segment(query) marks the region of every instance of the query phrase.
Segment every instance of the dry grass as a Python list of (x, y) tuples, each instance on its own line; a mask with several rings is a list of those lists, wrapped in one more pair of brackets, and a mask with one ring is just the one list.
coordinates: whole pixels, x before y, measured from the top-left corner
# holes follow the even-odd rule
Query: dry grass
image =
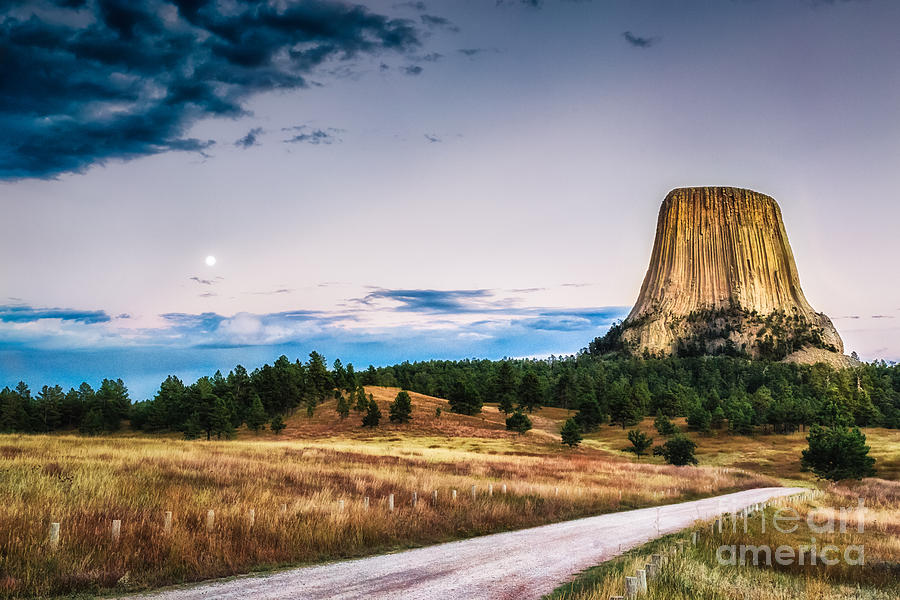
[[(669, 559), (660, 576), (651, 582), (648, 595), (642, 596), (650, 600), (796, 600), (813, 598), (827, 600), (850, 599), (893, 600), (900, 596), (900, 483), (875, 479), (862, 482), (830, 486), (813, 499), (789, 501), (765, 510), (767, 529), (763, 532), (758, 516), (749, 520), (749, 529), (745, 532), (739, 520), (736, 530), (726, 522), (723, 532), (710, 534), (708, 526), (697, 527), (700, 541), (696, 548), (686, 544), (687, 551)], [(805, 546), (835, 545), (842, 552), (848, 545), (864, 545), (865, 565), (852, 565), (841, 561), (836, 565), (810, 564), (773, 565), (720, 566), (716, 558), (717, 549), (722, 545), (743, 545), (777, 547), (785, 545), (798, 550)], [(675, 538), (689, 540), (689, 535), (682, 534), (649, 544), (620, 558), (585, 572), (574, 581), (560, 588), (550, 596), (555, 600), (604, 600), (623, 593), (625, 584), (624, 577), (645, 566), (651, 555), (672, 547)], [(773, 514), (779, 509), (795, 511), (803, 519), (794, 533), (782, 533), (773, 528)], [(838, 525), (834, 533), (812, 532), (805, 522), (810, 512), (820, 526), (832, 516)], [(840, 508), (856, 509), (858, 497), (864, 497), (868, 511), (864, 515), (864, 533), (857, 532), (857, 513), (853, 509), (841, 516)], [(846, 532), (841, 533), (841, 521), (846, 522)]]
[[(696, 454), (700, 464), (739, 468), (779, 478), (810, 481), (814, 479), (813, 475), (801, 471), (800, 460), (802, 450), (807, 447), (806, 432), (798, 432), (786, 435), (778, 434), (762, 434), (751, 436), (732, 435), (722, 432), (703, 434), (688, 431), (684, 419), (673, 419), (675, 423), (697, 444)], [(900, 431), (881, 428), (869, 428), (863, 430), (867, 437), (867, 444), (871, 446), (871, 455), (875, 458), (879, 477), (886, 479), (900, 479)], [(623, 430), (619, 427), (611, 427), (604, 425), (596, 432), (586, 436), (588, 445), (618, 453), (630, 445)], [(659, 435), (653, 426), (653, 419), (646, 419), (637, 427), (655, 439), (655, 443), (661, 443), (665, 438)], [(644, 458), (643, 460), (658, 463), (660, 458)]]
[[(681, 468), (634, 463), (595, 449), (565, 450), (549, 434), (566, 412), (550, 410), (535, 417), (545, 430), (518, 437), (499, 428), (500, 414), (482, 417), (434, 416), (434, 407), (444, 402), (414, 394), (414, 423), (362, 432), (355, 414), (341, 424), (326, 405), (314, 419), (294, 416), (283, 437), (242, 433), (239, 440), (227, 442), (190, 442), (161, 437), (0, 436), (0, 598), (149, 587), (358, 555), (653, 504), (659, 504), (774, 483), (738, 470)], [(61, 546), (54, 552), (47, 542), (49, 523), (61, 523)], [(122, 535), (117, 545), (111, 541), (111, 520), (122, 520)], [(164, 511), (174, 512), (173, 530), (167, 536), (163, 530)], [(373, 390), (384, 405), (397, 391)], [(213, 531), (205, 530), (207, 510), (216, 511)], [(388, 512), (385, 498), (394, 493), (397, 510)], [(430, 501), (433, 489), (439, 491), (437, 506)], [(412, 492), (418, 493), (418, 506), (411, 507)], [(255, 510), (255, 523), (250, 527), (249, 510)], [(477, 498), (471, 498), (470, 486), (477, 485)], [(450, 501), (453, 488), (459, 491), (456, 502)], [(366, 511), (363, 498), (371, 498)]]

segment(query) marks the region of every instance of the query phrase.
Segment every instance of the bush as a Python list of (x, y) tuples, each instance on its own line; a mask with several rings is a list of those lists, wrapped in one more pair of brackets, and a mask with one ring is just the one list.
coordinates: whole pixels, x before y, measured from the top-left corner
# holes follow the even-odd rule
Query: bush
[(813, 425), (807, 438), (809, 445), (808, 449), (803, 450), (801, 464), (804, 469), (811, 471), (821, 478), (835, 481), (847, 479), (860, 479), (875, 475), (875, 459), (868, 456), (870, 448), (865, 444), (866, 438), (858, 428), (848, 428), (844, 426), (824, 427)]
[(670, 439), (664, 444), (660, 446), (656, 446), (653, 451), (654, 455), (662, 456), (668, 464), (679, 466), (684, 466), (690, 464), (698, 464), (694, 454), (697, 445), (688, 438), (681, 434), (677, 434)]
[(691, 429), (703, 432), (709, 432), (712, 418), (711, 412), (698, 403), (692, 408), (687, 416), (687, 424)]
[(532, 428), (532, 423), (528, 416), (519, 410), (518, 410), (506, 419), (506, 430), (515, 431), (521, 434), (523, 434)]
[(561, 440), (563, 444), (567, 445), (571, 448), (578, 446), (582, 440), (581, 429), (574, 418), (569, 418), (562, 427), (561, 432)]

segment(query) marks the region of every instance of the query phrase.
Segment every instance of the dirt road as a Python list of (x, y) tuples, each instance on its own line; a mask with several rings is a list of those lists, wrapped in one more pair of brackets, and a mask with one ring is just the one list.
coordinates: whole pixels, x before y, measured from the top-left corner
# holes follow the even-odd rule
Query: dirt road
[(661, 535), (686, 528), (694, 522), (770, 499), (803, 491), (797, 488), (761, 488), (697, 501), (586, 518), (511, 532), (496, 534), (396, 553), (295, 569), (264, 576), (251, 576), (134, 596), (135, 600), (263, 600), (386, 599), (435, 600), (516, 599), (539, 598), (584, 569)]

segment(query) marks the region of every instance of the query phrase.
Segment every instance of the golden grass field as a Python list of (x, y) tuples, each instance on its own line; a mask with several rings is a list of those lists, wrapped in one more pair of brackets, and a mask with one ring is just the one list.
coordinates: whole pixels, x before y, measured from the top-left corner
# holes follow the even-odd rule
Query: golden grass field
[[(654, 553), (665, 554), (672, 551), (678, 539), (684, 540), (684, 551), (668, 558), (659, 576), (648, 583), (648, 594), (641, 597), (651, 600), (894, 600), (900, 596), (900, 482), (877, 479), (829, 486), (814, 498), (790, 500), (770, 506), (763, 512), (767, 526), (764, 532), (759, 514), (748, 519), (748, 529), (743, 529), (743, 521), (724, 521), (722, 533), (706, 524), (697, 524), (698, 544), (691, 546), (691, 531), (668, 536), (583, 573), (572, 582), (562, 586), (547, 598), (554, 600), (604, 600), (624, 593), (625, 576), (645, 567)], [(836, 546), (841, 554), (851, 545), (864, 545), (864, 565), (849, 565), (842, 560), (830, 566), (819, 561), (813, 566), (808, 553), (802, 566), (798, 561), (780, 566), (774, 558), (771, 564), (720, 565), (715, 553), (722, 546), (767, 546), (773, 549), (786, 545), (799, 551), (814, 546), (819, 550), (828, 545)], [(784, 516), (800, 515), (796, 532), (784, 533), (775, 530), (773, 517), (779, 509)], [(813, 532), (805, 522), (810, 513), (814, 514), (814, 522), (822, 527), (830, 518), (848, 524), (844, 533), (838, 524), (834, 533)], [(867, 509), (863, 518), (863, 534), (856, 529), (859, 523), (856, 510), (849, 510), (842, 519), (839, 508), (856, 509), (858, 497), (864, 497)], [(782, 521), (782, 530), (791, 530), (793, 521)]]
[[(521, 436), (504, 431), (497, 409), (488, 407), (482, 417), (451, 415), (446, 401), (413, 393), (413, 422), (407, 425), (384, 424), (374, 431), (362, 430), (357, 413), (340, 422), (331, 403), (321, 406), (314, 417), (292, 416), (283, 435), (240, 433), (237, 441), (183, 441), (174, 436), (117, 435), (108, 437), (0, 435), (0, 598), (139, 589), (377, 552), (607, 512), (774, 484), (770, 478), (723, 467), (683, 468), (636, 462), (597, 448), (564, 449), (555, 433), (568, 412), (549, 408), (535, 414), (536, 430)], [(385, 415), (397, 389), (371, 388)], [(52, 522), (61, 523), (59, 548), (51, 549), (47, 533)], [(119, 542), (110, 539), (113, 519), (122, 520)], [(173, 512), (171, 532), (164, 531), (164, 512)], [(386, 498), (395, 497), (395, 511), (388, 511)], [(212, 529), (206, 529), (209, 510), (214, 511)]]

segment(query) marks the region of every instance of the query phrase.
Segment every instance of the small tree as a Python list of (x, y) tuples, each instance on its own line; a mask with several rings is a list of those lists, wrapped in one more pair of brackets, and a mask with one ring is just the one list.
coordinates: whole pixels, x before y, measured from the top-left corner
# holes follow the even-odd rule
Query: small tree
[(505, 392), (501, 394), (499, 401), (498, 410), (508, 415), (514, 412), (515, 406), (515, 397), (513, 393), (509, 392)]
[(696, 445), (693, 441), (681, 434), (676, 434), (664, 444), (653, 449), (653, 454), (663, 457), (667, 463), (677, 466), (684, 466), (690, 464), (697, 464), (697, 460), (694, 456)]
[(442, 414), (442, 408), (441, 406), (437, 406), (435, 410), (435, 418), (440, 419)]
[(540, 378), (532, 371), (527, 371), (524, 376), (519, 388), (519, 409), (531, 412), (538, 408), (542, 405), (543, 391), (542, 393)]
[(362, 422), (362, 427), (369, 427), (373, 428), (378, 426), (382, 415), (378, 406), (374, 399), (370, 395), (366, 413), (363, 417)]
[(866, 436), (857, 428), (848, 428), (844, 426), (826, 427), (812, 425), (808, 438), (809, 448), (803, 450), (801, 464), (804, 469), (814, 472), (818, 477), (835, 481), (873, 476), (875, 459), (868, 455), (870, 447), (865, 444)]
[(365, 390), (363, 386), (359, 386), (356, 392), (356, 402), (354, 406), (354, 410), (358, 412), (365, 412), (368, 407), (368, 399), (366, 395)]
[(679, 431), (677, 426), (664, 414), (660, 414), (655, 418), (654, 425), (659, 434), (665, 436), (673, 435)]
[(277, 436), (287, 427), (281, 415), (277, 415), (270, 421), (270, 428)]
[(521, 434), (523, 434), (532, 428), (532, 423), (528, 416), (524, 414), (521, 410), (518, 410), (506, 419), (506, 430), (515, 431)]
[(571, 448), (577, 447), (581, 442), (583, 438), (581, 433), (581, 429), (574, 418), (568, 418), (561, 429), (561, 440), (563, 444), (567, 445)]
[(627, 433), (627, 437), (633, 446), (627, 450), (633, 452), (634, 452), (639, 458), (647, 453), (648, 449), (652, 446), (653, 440), (646, 434), (639, 430), (635, 429), (636, 430), (631, 430)]
[(697, 402), (691, 409), (687, 416), (687, 423), (690, 428), (697, 431), (705, 432), (709, 432), (712, 417), (711, 413), (701, 404)]
[(250, 408), (247, 414), (246, 421), (248, 428), (257, 433), (264, 427), (267, 421), (267, 416), (259, 396), (254, 392)]
[(407, 391), (401, 390), (397, 395), (394, 401), (390, 404), (389, 419), (391, 423), (407, 423), (410, 421), (412, 409), (411, 403), (411, 399)]
[(340, 419), (343, 420), (349, 416), (350, 409), (350, 405), (347, 399), (341, 391), (336, 391), (337, 398), (336, 411), (339, 415)]

